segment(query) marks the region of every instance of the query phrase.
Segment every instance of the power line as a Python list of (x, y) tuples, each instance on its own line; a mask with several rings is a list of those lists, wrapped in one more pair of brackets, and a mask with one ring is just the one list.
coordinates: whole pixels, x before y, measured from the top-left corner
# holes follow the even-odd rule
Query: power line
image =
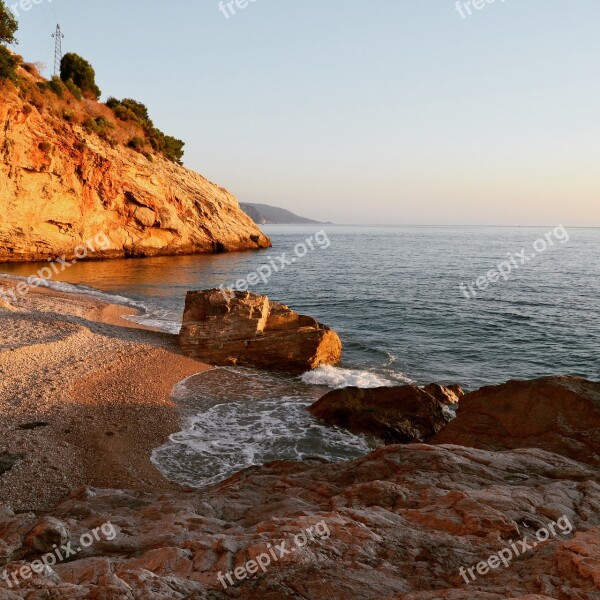
[(60, 69), (62, 58), (62, 40), (64, 37), (59, 24), (57, 24), (55, 33), (51, 35), (55, 40), (55, 46), (54, 69), (54, 75), (56, 76), (60, 74)]

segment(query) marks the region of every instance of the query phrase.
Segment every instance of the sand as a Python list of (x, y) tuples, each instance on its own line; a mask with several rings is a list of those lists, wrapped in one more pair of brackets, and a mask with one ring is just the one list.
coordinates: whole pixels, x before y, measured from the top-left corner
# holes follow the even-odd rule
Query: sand
[(143, 491), (165, 491), (179, 487), (164, 478), (149, 460), (152, 450), (165, 442), (170, 434), (180, 430), (180, 415), (170, 396), (173, 386), (182, 379), (211, 367), (184, 356), (178, 349), (175, 336), (151, 330), (123, 319), (122, 315), (134, 313), (133, 309), (108, 304), (87, 297), (39, 289), (32, 292), (13, 310), (0, 309), (0, 454), (23, 455), (13, 467), (0, 476), (0, 502), (17, 511), (47, 510), (72, 492), (87, 486), (121, 488)]

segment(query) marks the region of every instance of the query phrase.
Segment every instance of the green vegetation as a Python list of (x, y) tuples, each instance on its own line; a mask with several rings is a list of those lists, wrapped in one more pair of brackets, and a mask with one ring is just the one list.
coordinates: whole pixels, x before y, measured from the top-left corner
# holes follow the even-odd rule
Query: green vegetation
[(83, 97), (81, 89), (71, 80), (69, 80), (64, 83), (65, 86), (77, 100), (82, 100)]
[(139, 152), (143, 149), (146, 144), (146, 142), (143, 138), (135, 136), (127, 143), (128, 147), (133, 149)]
[(94, 133), (107, 142), (112, 146), (114, 146), (114, 140), (110, 134), (110, 133), (114, 126), (110, 121), (103, 117), (94, 118), (90, 117), (84, 121), (83, 126), (88, 133)]
[[(155, 127), (144, 104), (132, 99), (118, 100), (110, 97), (106, 104), (118, 119), (125, 122), (131, 122), (139, 126), (143, 132), (144, 137), (138, 136), (132, 137), (127, 144), (131, 148), (144, 154), (150, 162), (154, 160), (152, 154), (146, 150), (148, 145), (156, 152), (163, 154), (167, 159), (181, 165), (184, 152), (184, 142), (172, 136), (167, 135)], [(37, 87), (42, 91), (49, 90), (63, 100), (66, 89), (79, 101), (84, 97), (98, 100), (102, 93), (95, 80), (95, 71), (90, 63), (76, 53), (67, 53), (62, 58), (59, 78), (54, 76), (48, 81), (37, 82)], [(16, 43), (15, 35), (19, 25), (12, 13), (7, 7), (4, 0), (0, 0), (0, 81), (8, 79), (19, 85), (17, 69), (21, 63), (21, 59), (9, 51), (3, 44)], [(113, 123), (104, 117), (90, 117), (82, 123), (85, 129), (98, 135), (113, 145), (115, 141), (108, 132), (115, 127)], [(30, 94), (30, 104), (39, 109), (43, 108), (43, 100), (34, 94)], [(65, 121), (74, 121), (75, 112), (63, 109), (61, 113)], [(30, 74), (37, 75), (35, 65), (26, 64), (25, 68)], [(23, 81), (22, 91), (28, 89)], [(67, 104), (72, 102), (67, 98)]]
[(101, 94), (100, 88), (96, 85), (95, 78), (95, 72), (90, 63), (75, 53), (66, 53), (61, 60), (61, 70), (60, 77), (63, 82), (72, 82), (81, 92), (85, 96), (89, 96), (97, 100)]
[(37, 85), (42, 91), (49, 90), (62, 99), (64, 96), (65, 87), (59, 77), (54, 76), (48, 81), (38, 82)]
[(9, 44), (16, 43), (15, 35), (18, 28), (18, 24), (14, 16), (7, 7), (4, 0), (0, 0), (0, 43)]
[[(6, 44), (16, 43), (15, 34), (18, 28), (18, 24), (15, 18), (5, 4), (3, 0), (0, 0), (0, 44)], [(20, 62), (18, 58), (14, 55), (5, 47), (0, 45), (0, 80), (10, 80), (17, 84), (16, 70)]]
[[(123, 121), (130, 121), (139, 125), (143, 130), (148, 142), (156, 152), (162, 153), (165, 157), (174, 162), (181, 165), (184, 152), (184, 142), (171, 136), (166, 135), (156, 127), (150, 118), (147, 107), (143, 104), (133, 99), (128, 98), (121, 100), (112, 97), (107, 100), (106, 105), (113, 110), (116, 117)], [(132, 140), (129, 145), (131, 146)]]
[(17, 79), (16, 70), (19, 64), (19, 59), (3, 46), (0, 46), (0, 80), (5, 80), (7, 79), (13, 81), (16, 85)]

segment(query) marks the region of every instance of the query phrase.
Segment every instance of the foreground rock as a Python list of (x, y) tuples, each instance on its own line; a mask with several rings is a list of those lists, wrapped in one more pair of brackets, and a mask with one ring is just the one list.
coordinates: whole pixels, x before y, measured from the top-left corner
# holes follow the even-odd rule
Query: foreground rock
[(364, 433), (374, 435), (388, 444), (424, 441), (438, 432), (452, 420), (452, 414), (438, 400), (420, 388), (410, 385), (403, 386), (374, 388), (370, 389), (351, 387), (335, 390), (325, 395), (309, 407), (309, 411), (316, 417), (325, 421), (331, 425), (343, 427), (355, 433)]
[[(118, 120), (108, 107), (90, 100), (78, 101), (65, 90), (63, 100), (48, 90), (42, 93), (36, 83), (45, 84), (41, 78), (20, 68), (21, 91), (8, 82), (0, 82), (0, 224), (0, 261), (31, 261), (64, 256), (69, 260), (82, 255), (87, 246), (87, 258), (96, 258), (222, 252), (270, 247), (270, 241), (241, 209), (235, 197), (198, 174), (173, 163), (156, 154), (151, 159), (125, 146), (132, 134), (128, 129), (131, 125)], [(95, 119), (106, 123), (110, 134), (103, 139), (80, 125)]]
[(522, 448), (541, 448), (591, 465), (600, 466), (600, 384), (575, 377), (549, 377), (530, 381), (512, 381), (501, 385), (486, 387), (466, 395), (461, 399), (456, 419), (429, 442), (440, 444), (453, 444), (495, 450)]
[(190, 355), (216, 365), (238, 365), (300, 373), (325, 364), (335, 364), (341, 359), (342, 347), (340, 340), (335, 332), (310, 317), (298, 314), (282, 304), (271, 301), (266, 297), (249, 293), (214, 289), (209, 291), (188, 292), (179, 340), (180, 347)]
[[(320, 461), (280, 462), (243, 471), (224, 483), (204, 491), (158, 495), (109, 490), (91, 490), (68, 499), (51, 512), (68, 530), (73, 547), (81, 551), (17, 586), (0, 579), (4, 598), (211, 599), (226, 598), (276, 600), (291, 598), (315, 600), (378, 600), (395, 598), (405, 600), (501, 600), (507, 598), (573, 600), (598, 600), (600, 591), (600, 471), (540, 449), (494, 452), (458, 447), (415, 445), (384, 447), (357, 461), (331, 465)], [(23, 546), (30, 530), (40, 530), (39, 519), (31, 513), (17, 514), (0, 508), (1, 548), (8, 576), (26, 566)], [(460, 573), (503, 551), (523, 538), (530, 548), (490, 570), (467, 583)], [(545, 542), (534, 542), (535, 534), (543, 528), (554, 531)]]

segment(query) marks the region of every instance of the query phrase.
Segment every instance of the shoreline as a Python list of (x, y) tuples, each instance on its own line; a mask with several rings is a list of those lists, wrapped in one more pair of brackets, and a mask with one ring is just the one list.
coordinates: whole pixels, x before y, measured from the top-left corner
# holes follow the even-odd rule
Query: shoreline
[(138, 312), (133, 308), (111, 304), (92, 298), (45, 289), (32, 290), (14, 311), (0, 310), (0, 407), (2, 443), (0, 453), (23, 457), (0, 477), (0, 504), (10, 505), (15, 511), (48, 510), (72, 492), (87, 486), (121, 488), (145, 492), (181, 490), (181, 486), (166, 479), (151, 462), (151, 452), (181, 428), (181, 416), (170, 395), (177, 382), (213, 367), (183, 355), (176, 344), (176, 337), (121, 318)]

